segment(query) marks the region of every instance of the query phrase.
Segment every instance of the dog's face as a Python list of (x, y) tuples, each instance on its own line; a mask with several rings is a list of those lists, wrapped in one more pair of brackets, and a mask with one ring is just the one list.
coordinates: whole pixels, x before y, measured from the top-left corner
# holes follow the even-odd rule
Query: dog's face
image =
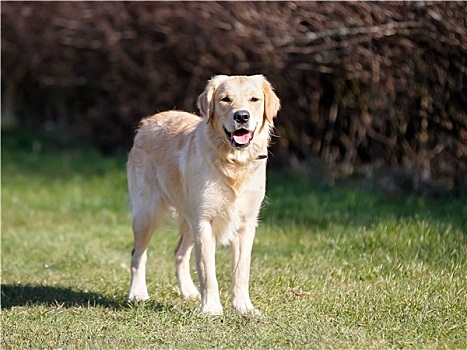
[(233, 148), (237, 149), (248, 148), (258, 134), (264, 130), (268, 132), (273, 125), (273, 119), (277, 114), (280, 107), (280, 103), (271, 86), (267, 80), (261, 75), (247, 76), (232, 76), (218, 75), (209, 81), (205, 90), (198, 99), (198, 107), (208, 123), (212, 123), (215, 129), (221, 133), (225, 139)]

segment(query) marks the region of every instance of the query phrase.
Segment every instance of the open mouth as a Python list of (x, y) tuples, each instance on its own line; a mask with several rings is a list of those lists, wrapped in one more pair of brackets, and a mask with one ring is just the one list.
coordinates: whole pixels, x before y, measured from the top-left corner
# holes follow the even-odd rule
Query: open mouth
[(229, 132), (224, 126), (224, 131), (232, 146), (236, 148), (243, 148), (248, 147), (250, 143), (254, 136), (254, 131), (250, 131), (243, 128), (233, 131), (235, 132)]

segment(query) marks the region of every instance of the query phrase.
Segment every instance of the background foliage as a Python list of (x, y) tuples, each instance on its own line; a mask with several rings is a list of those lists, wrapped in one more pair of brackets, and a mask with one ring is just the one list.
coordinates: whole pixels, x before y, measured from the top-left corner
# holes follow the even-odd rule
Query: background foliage
[(216, 74), (265, 74), (275, 87), (284, 105), (278, 119), (273, 148), (274, 165), (314, 167), (316, 158), (347, 173), (383, 166), (392, 176), (381, 179), (381, 185), (397, 192), (406, 190), (427, 193), (438, 186), (456, 190), (465, 189), (467, 174), (467, 114), (466, 110), (467, 4), (463, 2), (435, 3), (262, 2), (98, 2), (8, 2), (2, 4), (2, 124), (3, 128), (17, 125), (50, 129), (59, 134), (63, 142), (76, 137), (89, 139), (105, 153), (128, 151), (134, 130), (140, 119), (157, 111), (174, 108), (195, 111), (195, 100), (209, 78)]

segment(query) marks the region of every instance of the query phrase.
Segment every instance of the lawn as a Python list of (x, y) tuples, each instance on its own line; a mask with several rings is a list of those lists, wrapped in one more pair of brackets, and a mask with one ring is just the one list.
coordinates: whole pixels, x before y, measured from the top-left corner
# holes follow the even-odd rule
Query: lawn
[(176, 286), (173, 253), (178, 238), (175, 226), (169, 223), (163, 231), (156, 234), (150, 247), (148, 266), (148, 287), (152, 300), (144, 304), (125, 305), (129, 284), (129, 267), (132, 238), (125, 172), (125, 159), (121, 157), (102, 157), (92, 149), (84, 147), (64, 147), (49, 139), (26, 134), (4, 133), (2, 137), (2, 222), (1, 241), (2, 285), (1, 289), (2, 349), (195, 349), (199, 348), (254, 349), (320, 349), (467, 348), (467, 198), (445, 197), (434, 199), (413, 196), (390, 198), (352, 186), (342, 185), (331, 187), (311, 182), (307, 176), (273, 172), (269, 175), (267, 195), (253, 251), (251, 274), (251, 295), (253, 304), (262, 311), (262, 317), (242, 317), (230, 310), (230, 252), (228, 248), (218, 248), (217, 270), (225, 316), (207, 317), (198, 312), (198, 301), (182, 301)]

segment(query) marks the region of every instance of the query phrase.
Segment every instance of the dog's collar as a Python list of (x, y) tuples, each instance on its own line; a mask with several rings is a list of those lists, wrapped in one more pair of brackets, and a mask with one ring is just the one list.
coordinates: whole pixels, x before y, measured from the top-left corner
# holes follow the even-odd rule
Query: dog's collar
[(268, 157), (268, 155), (266, 154), (263, 154), (259, 155), (256, 159), (256, 160), (260, 160), (267, 159)]

